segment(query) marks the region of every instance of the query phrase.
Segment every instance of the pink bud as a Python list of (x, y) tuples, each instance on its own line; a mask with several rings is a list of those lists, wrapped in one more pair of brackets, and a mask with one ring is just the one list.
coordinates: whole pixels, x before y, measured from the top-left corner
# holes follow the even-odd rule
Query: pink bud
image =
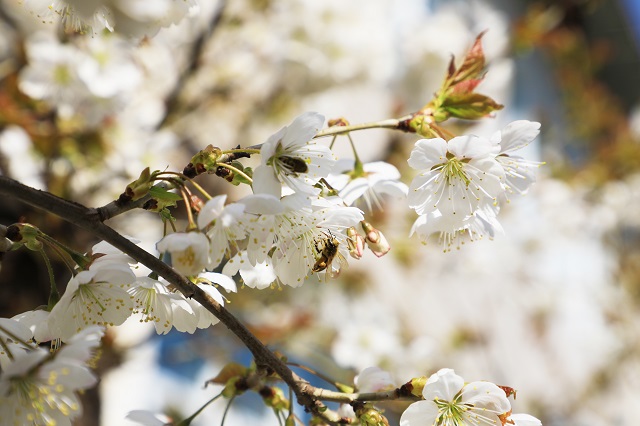
[(366, 221), (362, 221), (361, 224), (366, 236), (365, 240), (368, 246), (371, 250), (377, 257), (381, 257), (390, 251), (391, 248), (388, 242), (384, 236), (381, 232)]

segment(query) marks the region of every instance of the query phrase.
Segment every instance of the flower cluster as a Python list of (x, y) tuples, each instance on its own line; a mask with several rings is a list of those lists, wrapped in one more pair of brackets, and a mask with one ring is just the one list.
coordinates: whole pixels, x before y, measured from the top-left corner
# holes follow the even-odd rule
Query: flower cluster
[(120, 32), (130, 36), (138, 37), (155, 35), (161, 27), (167, 27), (178, 22), (186, 16), (197, 13), (199, 9), (198, 0), (162, 0), (151, 3), (136, 1), (125, 2), (114, 0), (103, 0), (88, 2), (77, 0), (54, 1), (42, 0), (21, 0), (21, 2), (28, 11), (44, 22), (54, 23), (60, 21), (67, 30), (83, 33), (95, 34), (105, 29)]
[[(397, 196), (404, 196), (407, 187), (398, 181), (400, 175), (393, 166), (384, 167), (378, 162), (361, 177), (341, 179), (335, 174), (332, 180), (341, 180), (337, 188), (328, 188), (326, 179), (336, 163), (329, 148), (313, 139), (324, 123), (324, 117), (316, 113), (305, 113), (269, 138), (261, 147), (261, 163), (253, 173), (253, 194), (227, 205), (225, 195), (216, 196), (205, 203), (198, 214), (197, 228), (190, 232), (167, 235), (157, 246), (160, 252), (170, 253), (173, 267), (186, 275), (196, 275), (204, 269), (212, 270), (222, 265), (224, 274), (231, 276), (239, 273), (245, 284), (253, 288), (267, 288), (274, 282), (299, 288), (312, 275), (335, 277), (347, 265), (347, 257), (361, 258), (365, 241), (378, 257), (389, 250), (388, 244), (381, 233), (365, 222), (362, 210), (349, 206), (362, 197), (370, 206), (372, 198), (377, 204), (382, 193), (389, 192)], [(339, 194), (327, 195), (329, 189)]]
[(71, 337), (66, 344), (56, 351), (51, 353), (30, 343), (31, 335), (27, 327), (14, 320), (3, 319), (0, 323), (0, 337), (2, 341), (4, 359), (0, 376), (0, 417), (5, 425), (71, 425), (73, 419), (81, 413), (82, 408), (76, 393), (94, 386), (97, 380), (87, 366), (100, 342), (103, 331), (101, 327), (93, 326)]
[(400, 422), (400, 426), (423, 426), (427, 425), (442, 426), (489, 425), (541, 426), (541, 422), (534, 417), (526, 414), (512, 414), (510, 401), (504, 390), (493, 383), (481, 381), (467, 383), (451, 369), (441, 369), (427, 380), (422, 392), (423, 401), (414, 402), (403, 413)]
[(492, 237), (502, 229), (496, 218), (502, 202), (508, 199), (509, 194), (524, 194), (535, 180), (534, 169), (540, 165), (511, 154), (529, 144), (539, 133), (539, 123), (522, 120), (511, 123), (488, 139), (472, 135), (455, 137), (447, 141), (441, 138), (422, 139), (417, 141), (408, 161), (410, 167), (420, 171), (411, 183), (408, 196), (409, 206), (420, 215), (411, 229), (411, 234), (417, 233), (424, 242), (431, 234), (439, 233), (445, 249), (450, 250), (453, 245), (460, 245), (463, 236), (468, 236), (472, 241), (487, 235)]
[[(92, 262), (86, 269), (78, 271), (68, 283), (64, 293), (50, 312), (43, 310), (28, 311), (15, 317), (16, 321), (32, 330), (32, 337), (37, 343), (59, 340), (66, 342), (79, 332), (91, 326), (115, 326), (123, 324), (132, 314), (139, 314), (141, 322), (152, 322), (158, 334), (167, 334), (173, 327), (179, 331), (192, 333), (197, 329), (207, 328), (219, 321), (216, 317), (196, 302), (170, 289), (166, 283), (146, 276), (137, 277), (132, 270), (134, 260), (105, 243), (100, 243), (92, 248)], [(235, 292), (236, 286), (233, 280), (227, 276), (217, 273), (210, 272), (200, 274), (197, 285), (219, 303), (224, 305), (224, 298), (216, 286)]]

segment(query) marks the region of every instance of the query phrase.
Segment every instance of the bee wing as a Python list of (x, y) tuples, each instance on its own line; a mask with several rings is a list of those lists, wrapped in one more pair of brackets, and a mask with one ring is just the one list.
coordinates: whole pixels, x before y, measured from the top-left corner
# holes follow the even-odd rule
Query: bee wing
[[(327, 269), (328, 275), (332, 278), (337, 278), (342, 270), (344, 268), (348, 267), (348, 262), (342, 254), (338, 252), (334, 258), (332, 263)], [(334, 271), (334, 267), (336, 260), (338, 264), (338, 266)]]

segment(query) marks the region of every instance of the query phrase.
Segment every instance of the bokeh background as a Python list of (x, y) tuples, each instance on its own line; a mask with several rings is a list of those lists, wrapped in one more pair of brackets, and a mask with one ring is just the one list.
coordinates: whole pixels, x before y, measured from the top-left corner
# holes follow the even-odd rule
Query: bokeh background
[[(516, 118), (542, 122), (542, 134), (524, 155), (544, 162), (537, 185), (525, 197), (514, 199), (499, 215), (506, 233), (444, 254), (439, 243), (424, 245), (407, 237), (414, 215), (403, 203), (391, 203), (368, 217), (390, 240), (392, 251), (381, 260), (368, 253), (334, 281), (291, 289), (256, 290), (244, 288), (229, 297), (229, 307), (271, 348), (347, 384), (364, 367), (376, 365), (389, 370), (400, 383), (443, 367), (453, 368), (468, 381), (484, 379), (519, 390), (513, 411), (535, 414), (546, 426), (640, 425), (640, 174), (640, 2), (633, 0), (400, 0), (324, 0), (201, 0), (199, 13), (136, 43), (117, 33), (74, 36), (14, 0), (0, 1), (0, 173), (89, 206), (101, 206), (116, 198), (144, 167), (181, 171), (194, 153), (210, 144), (226, 149), (260, 143), (303, 111), (319, 111), (329, 118), (344, 117), (354, 123), (398, 117), (421, 108), (439, 87), (452, 54), (459, 59), (482, 30), (489, 71), (479, 90), (506, 106), (495, 117), (476, 122), (448, 122), (450, 131), (488, 136)], [(85, 413), (78, 425), (128, 425), (123, 416), (132, 409), (160, 410), (177, 418), (188, 416), (220, 389), (202, 386), (231, 359), (248, 364), (251, 356), (223, 326), (189, 335), (155, 336), (152, 329), (134, 319), (108, 332), (98, 370), (102, 378), (97, 390), (84, 394)], [(0, 315), (8, 317), (46, 303), (48, 284), (45, 266), (30, 252), (5, 254), (0, 271)], [(352, 135), (362, 161), (387, 160), (398, 167), (407, 183), (412, 178), (406, 162), (416, 137), (377, 129)], [(0, 223), (7, 225), (24, 219), (79, 250), (88, 250), (93, 238), (69, 224), (5, 198), (0, 201)], [(110, 221), (117, 230), (140, 239), (150, 251), (162, 235), (162, 223), (150, 212), (132, 212)], [(274, 415), (260, 404), (259, 397), (248, 394), (234, 400), (225, 425), (278, 424)], [(81, 89), (70, 71), (81, 68), (78, 52), (100, 58), (102, 70)], [(209, 190), (237, 199), (248, 193), (212, 175), (198, 181)], [(219, 424), (227, 401), (208, 407), (194, 424)], [(393, 425), (406, 404), (390, 403), (383, 406)], [(67, 73), (64, 88), (48, 84), (54, 71)], [(337, 155), (351, 156), (347, 140), (337, 140)], [(61, 290), (69, 277), (58, 264)]]

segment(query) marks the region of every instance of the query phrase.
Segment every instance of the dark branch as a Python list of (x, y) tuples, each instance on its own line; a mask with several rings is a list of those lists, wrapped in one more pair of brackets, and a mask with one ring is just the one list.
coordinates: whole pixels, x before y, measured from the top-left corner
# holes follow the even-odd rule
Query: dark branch
[(266, 347), (232, 314), (197, 286), (156, 257), (136, 245), (102, 222), (97, 209), (88, 208), (80, 204), (63, 199), (50, 193), (32, 188), (4, 176), (0, 176), (0, 195), (17, 199), (36, 208), (53, 214), (94, 234), (160, 275), (187, 297), (194, 299), (217, 317), (231, 332), (237, 336), (252, 353), (258, 366), (272, 370), (286, 383), (291, 387), (296, 395), (298, 403), (304, 406), (315, 415), (323, 418), (332, 423), (338, 423), (341, 417), (330, 411), (312, 394), (318, 391), (290, 370), (279, 358)]

